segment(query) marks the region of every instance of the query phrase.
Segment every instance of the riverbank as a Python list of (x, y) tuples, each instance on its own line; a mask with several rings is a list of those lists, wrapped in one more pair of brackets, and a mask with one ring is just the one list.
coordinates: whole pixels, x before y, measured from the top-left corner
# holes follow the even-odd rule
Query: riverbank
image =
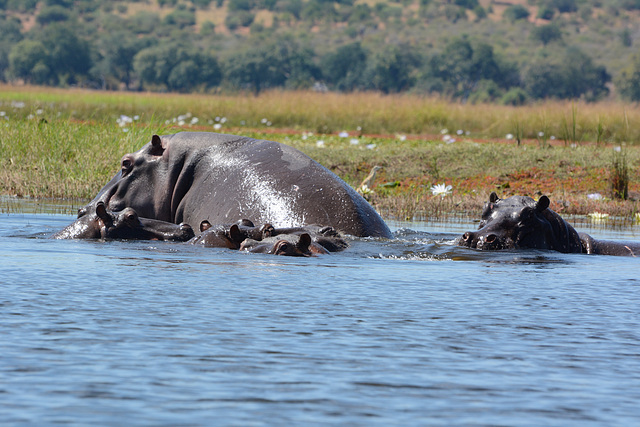
[[(117, 172), (122, 154), (138, 150), (154, 134), (165, 134), (183, 131), (213, 131), (274, 140), (294, 146), (318, 161), (356, 188), (375, 166), (382, 166), (364, 194), (386, 218), (404, 219), (438, 217), (447, 214), (477, 213), (493, 190), (503, 197), (515, 194), (537, 197), (542, 193), (551, 197), (553, 209), (563, 214), (584, 215), (597, 212), (632, 219), (639, 210), (640, 186), (640, 149), (619, 134), (599, 140), (579, 140), (582, 127), (576, 126), (574, 142), (543, 132), (535, 138), (525, 138), (528, 134), (521, 131), (497, 137), (476, 128), (422, 128), (420, 133), (409, 133), (388, 124), (371, 131), (357, 126), (358, 108), (350, 118), (345, 111), (341, 122), (319, 132), (302, 118), (300, 126), (271, 114), (263, 99), (240, 121), (240, 112), (226, 103), (227, 99), (194, 95), (142, 95), (84, 91), (45, 91), (35, 88), (11, 89), (0, 94), (0, 193), (25, 197), (89, 199)], [(317, 106), (330, 99), (349, 102), (353, 106), (359, 95), (306, 94), (301, 98), (314, 106), (315, 114), (327, 118), (338, 117), (338, 106), (322, 115)], [(463, 121), (480, 107), (451, 104), (443, 114), (449, 124)], [(537, 110), (498, 107), (484, 115), (517, 114), (531, 122), (550, 106), (542, 106)], [(629, 200), (614, 198), (612, 186), (624, 168), (627, 174)], [(578, 115), (587, 120), (586, 105), (573, 108), (578, 123)], [(406, 96), (384, 97), (385, 102), (407, 103)], [(304, 109), (292, 98), (288, 98), (290, 113)], [(248, 105), (253, 98), (239, 96), (232, 99), (238, 105)], [(410, 116), (410, 109), (399, 108), (398, 117)], [(624, 105), (627, 118), (636, 110)], [(271, 113), (286, 108), (281, 105), (271, 109)], [(629, 135), (638, 130), (627, 125)], [(185, 103), (193, 100), (191, 108)]]

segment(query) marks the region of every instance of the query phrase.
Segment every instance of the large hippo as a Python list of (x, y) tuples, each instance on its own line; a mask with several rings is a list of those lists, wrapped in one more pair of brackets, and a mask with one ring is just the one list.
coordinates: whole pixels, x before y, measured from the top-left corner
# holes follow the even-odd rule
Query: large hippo
[(173, 135), (157, 136), (135, 153), (127, 154), (122, 158), (120, 171), (100, 191), (88, 208), (101, 201), (114, 211), (132, 206), (141, 216), (176, 223), (184, 222), (194, 225), (205, 219), (214, 224), (231, 223), (239, 218), (251, 218), (258, 223), (271, 223), (275, 227), (293, 227), (315, 223), (328, 224), (346, 233), (359, 236), (391, 237), (391, 232), (377, 212), (354, 190), (336, 175), (298, 150), (280, 143), (237, 136), (212, 133), (181, 132)]
[(634, 242), (621, 242), (597, 240), (584, 233), (579, 233), (559, 215), (549, 208), (550, 201), (547, 196), (541, 196), (538, 201), (526, 196), (514, 196), (504, 199), (500, 199), (495, 192), (490, 195), (489, 202), (485, 204), (478, 230), (464, 233), (458, 242), (459, 245), (482, 250), (517, 249), (522, 248), (545, 249), (568, 253), (576, 253), (635, 256), (640, 254), (640, 243)]
[(129, 207), (117, 212), (109, 211), (103, 202), (98, 202), (93, 208), (63, 229), (50, 237), (58, 239), (92, 239), (96, 238), (109, 239), (163, 240), (168, 241), (186, 241), (194, 237), (194, 232), (188, 224), (175, 224), (163, 221), (144, 218), (139, 218), (136, 211)]

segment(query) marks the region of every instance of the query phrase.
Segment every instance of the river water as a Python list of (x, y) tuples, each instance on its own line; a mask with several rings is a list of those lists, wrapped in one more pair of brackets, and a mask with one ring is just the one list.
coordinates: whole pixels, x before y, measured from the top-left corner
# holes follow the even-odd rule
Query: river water
[[(329, 425), (622, 425), (640, 425), (640, 260), (635, 258), (560, 254), (542, 251), (484, 253), (454, 246), (453, 239), (474, 226), (471, 222), (389, 223), (397, 238), (387, 242), (357, 238), (345, 252), (316, 258), (288, 258), (163, 242), (77, 241), (52, 240), (47, 237), (73, 220), (69, 207), (57, 203), (11, 202), (5, 199), (0, 221), (0, 415), (3, 425)], [(640, 240), (638, 226), (584, 230), (599, 238)]]

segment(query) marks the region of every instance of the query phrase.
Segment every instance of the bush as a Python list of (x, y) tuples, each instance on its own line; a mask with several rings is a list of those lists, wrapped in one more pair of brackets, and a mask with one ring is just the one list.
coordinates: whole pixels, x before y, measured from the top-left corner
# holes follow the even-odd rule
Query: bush
[(532, 29), (531, 34), (531, 39), (541, 42), (544, 46), (551, 42), (554, 41), (562, 40), (562, 33), (558, 25), (554, 23), (549, 24), (540, 26)]
[(514, 22), (518, 20), (529, 19), (530, 13), (527, 8), (521, 5), (511, 5), (504, 11), (503, 18), (509, 21)]

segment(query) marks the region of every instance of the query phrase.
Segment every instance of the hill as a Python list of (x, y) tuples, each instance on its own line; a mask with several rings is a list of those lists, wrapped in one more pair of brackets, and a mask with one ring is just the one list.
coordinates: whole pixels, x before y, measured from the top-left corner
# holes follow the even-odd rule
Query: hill
[(317, 90), (434, 93), (473, 102), (496, 102), (518, 104), (545, 98), (597, 100), (608, 97), (640, 98), (640, 58), (634, 56), (640, 36), (640, 0), (397, 0), (160, 0), (103, 2), (98, 0), (0, 0), (0, 78), (6, 82), (119, 89), (194, 92), (240, 90), (258, 92), (266, 88), (313, 88)]

